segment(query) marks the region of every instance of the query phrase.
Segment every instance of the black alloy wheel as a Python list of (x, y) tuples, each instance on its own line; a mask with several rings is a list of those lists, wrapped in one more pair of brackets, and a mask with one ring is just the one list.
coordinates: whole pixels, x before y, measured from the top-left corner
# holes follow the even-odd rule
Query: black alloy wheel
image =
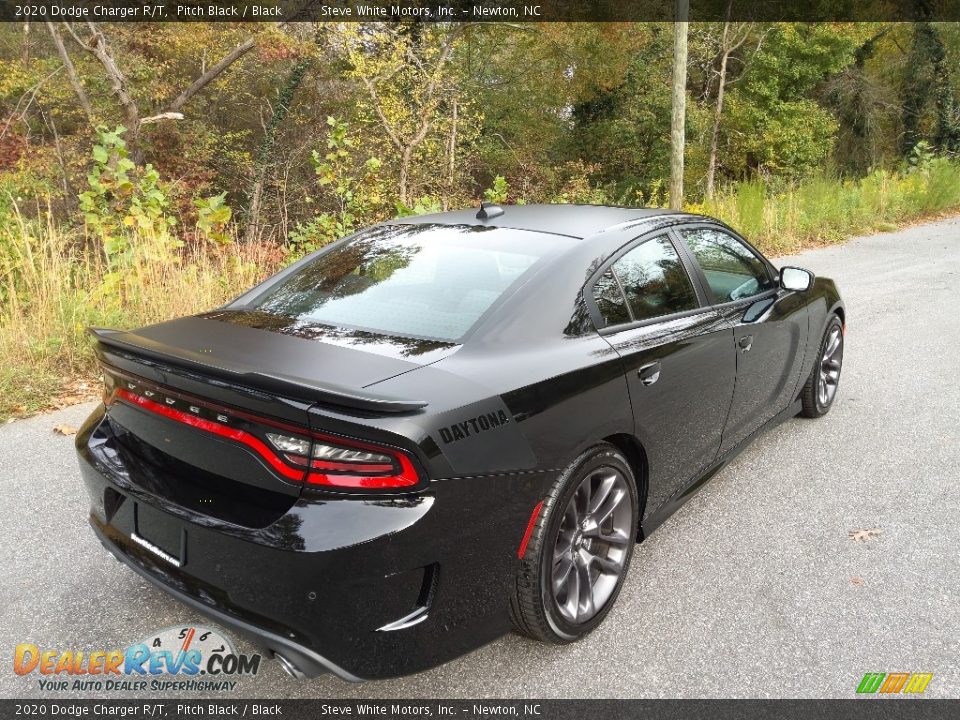
[(830, 409), (835, 399), (838, 390), (843, 358), (844, 342), (843, 325), (835, 314), (828, 323), (820, 348), (820, 353), (801, 395), (803, 405), (802, 414), (807, 417), (815, 418), (825, 415)]
[(636, 542), (639, 504), (636, 481), (629, 465), (618, 449), (603, 443), (585, 452), (564, 471), (553, 486), (544, 502), (518, 573), (517, 592), (512, 604), (514, 624), (520, 632), (537, 639), (558, 643), (571, 642), (587, 634), (600, 623), (612, 607), (623, 584)]

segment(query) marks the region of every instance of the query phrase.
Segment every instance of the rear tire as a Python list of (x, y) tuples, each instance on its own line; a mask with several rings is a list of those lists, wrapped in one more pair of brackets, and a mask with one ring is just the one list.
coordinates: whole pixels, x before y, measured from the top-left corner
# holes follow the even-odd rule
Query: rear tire
[(802, 407), (801, 413), (804, 417), (813, 418), (821, 417), (829, 411), (836, 397), (839, 385), (844, 346), (843, 326), (838, 316), (832, 315), (828, 323), (821, 341), (816, 361), (801, 393)]
[(570, 643), (586, 635), (601, 623), (613, 606), (623, 585), (636, 542), (639, 504), (636, 482), (627, 460), (613, 445), (602, 443), (584, 452), (560, 474), (544, 501), (518, 570), (515, 593), (511, 600), (511, 615), (516, 631), (535, 639), (560, 644)]

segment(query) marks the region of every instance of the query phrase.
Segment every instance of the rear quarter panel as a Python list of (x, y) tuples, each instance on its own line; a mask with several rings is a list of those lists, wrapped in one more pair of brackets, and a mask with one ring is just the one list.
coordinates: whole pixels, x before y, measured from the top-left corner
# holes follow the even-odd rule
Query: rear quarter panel
[(494, 356), (485, 353), (459, 356), (378, 384), (378, 390), (434, 397), (425, 413), (387, 420), (397, 432), (415, 436), (424, 454), (429, 457), (431, 478), (439, 479), (518, 471), (525, 472), (559, 470), (569, 464), (583, 449), (608, 435), (633, 432), (633, 419), (621, 360), (604, 339), (595, 335), (562, 339), (547, 348), (522, 350)]

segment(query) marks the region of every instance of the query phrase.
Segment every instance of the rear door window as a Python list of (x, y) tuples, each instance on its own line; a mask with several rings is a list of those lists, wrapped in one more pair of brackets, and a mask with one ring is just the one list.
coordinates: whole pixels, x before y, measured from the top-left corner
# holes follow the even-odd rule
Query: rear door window
[(645, 241), (618, 259), (594, 284), (593, 293), (597, 307), (607, 327), (628, 322), (635, 322), (695, 309), (700, 306), (692, 283), (675, 248), (665, 235)]

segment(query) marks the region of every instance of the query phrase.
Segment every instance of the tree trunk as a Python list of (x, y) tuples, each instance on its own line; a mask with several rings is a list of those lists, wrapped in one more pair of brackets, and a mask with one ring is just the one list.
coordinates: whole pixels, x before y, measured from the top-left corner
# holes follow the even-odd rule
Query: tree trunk
[(408, 144), (402, 151), (399, 171), (398, 188), (399, 202), (406, 207), (408, 200), (409, 169), (411, 162), (413, 146)]
[(23, 35), (21, 49), (21, 62), (25, 67), (29, 65), (30, 53), (30, 22), (25, 22), (23, 26)]
[(68, 53), (61, 36), (54, 23), (47, 21), (46, 25), (60, 56), (68, 75), (69, 81), (91, 125), (95, 125), (92, 107), (88, 97), (85, 92), (81, 83), (75, 67)]
[(706, 179), (705, 195), (709, 199), (713, 199), (715, 188), (715, 177), (717, 161), (719, 132), (723, 108), (729, 50), (726, 49), (729, 26), (729, 23), (725, 23), (724, 32), (723, 50), (719, 72), (719, 81), (717, 97), (715, 106)]
[(278, 130), (287, 115), (295, 94), (311, 64), (312, 60), (308, 58), (299, 61), (291, 70), (273, 106), (271, 119), (266, 128), (264, 137), (257, 154), (255, 169), (255, 180), (248, 195), (249, 207), (244, 240), (249, 243), (256, 239), (259, 229), (263, 193), (266, 175), (275, 144)]
[(71, 213), (76, 210), (78, 200), (77, 194), (71, 185), (67, 165), (65, 161), (59, 134), (54, 120), (38, 100), (41, 116), (45, 123), (51, 131), (54, 139), (54, 146), (57, 156), (58, 162), (61, 172), (63, 195), (64, 202), (67, 209)]
[(257, 175), (250, 193), (249, 204), (248, 217), (244, 235), (244, 242), (251, 243), (256, 240), (259, 232), (259, 222), (262, 204), (262, 197), (265, 178), (265, 170), (261, 170)]
[[(394, 126), (384, 112), (374, 80), (361, 74), (360, 79), (367, 88), (373, 108), (387, 137), (400, 154), (400, 162), (398, 182), (398, 195), (400, 204), (407, 205), (409, 197), (409, 177), (413, 151), (424, 141), (435, 120), (432, 116), (439, 103), (437, 95), (443, 77), (443, 71), (452, 56), (455, 43), (469, 23), (465, 23), (458, 26), (447, 35), (432, 68), (426, 73), (429, 78), (421, 94), (421, 101), (417, 110), (420, 117), (420, 124), (413, 136), (406, 140), (400, 127)], [(414, 25), (411, 32), (418, 33), (419, 29)]]
[(688, 17), (689, 0), (677, 0), (677, 13), (674, 25), (674, 59), (672, 93), (671, 158), (670, 209), (682, 210), (683, 200), (686, 84)]
[(129, 91), (126, 78), (118, 66), (109, 47), (106, 37), (94, 22), (86, 21), (92, 35), (87, 42), (83, 42), (68, 23), (63, 23), (76, 42), (84, 49), (96, 57), (104, 69), (110, 81), (111, 87), (125, 113), (126, 119), (126, 131), (125, 139), (131, 160), (139, 165), (143, 163), (143, 155), (139, 148), (138, 139), (140, 128), (140, 114), (136, 103)]
[[(92, 36), (85, 42), (81, 39), (68, 22), (64, 24), (76, 42), (84, 49), (96, 57), (106, 72), (111, 84), (112, 89), (125, 113), (127, 131), (125, 138), (131, 159), (139, 165), (143, 163), (143, 154), (139, 147), (138, 140), (142, 122), (136, 102), (130, 93), (127, 80), (117, 64), (103, 33), (93, 21), (86, 22)], [(198, 78), (172, 101), (166, 111), (155, 118), (172, 117), (188, 100), (205, 87), (251, 49), (255, 43), (255, 39), (251, 36)]]
[(456, 162), (456, 154), (458, 114), (458, 99), (454, 97), (452, 103), (451, 131), (449, 140), (448, 151), (448, 180), (451, 190), (455, 184)]
[(136, 103), (129, 91), (126, 79), (115, 60), (104, 35), (93, 23), (89, 21), (88, 25), (93, 33), (92, 43), (92, 51), (104, 67), (110, 79), (112, 88), (125, 111), (128, 133), (128, 137), (135, 141), (139, 133), (140, 127), (140, 114)]

